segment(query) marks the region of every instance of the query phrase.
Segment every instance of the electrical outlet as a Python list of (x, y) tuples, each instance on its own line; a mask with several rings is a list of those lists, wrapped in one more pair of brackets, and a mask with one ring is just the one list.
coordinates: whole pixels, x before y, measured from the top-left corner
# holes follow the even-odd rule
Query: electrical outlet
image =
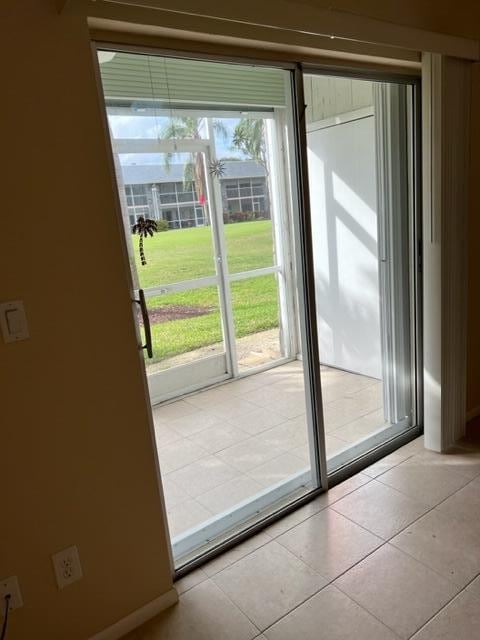
[(52, 556), (53, 565), (58, 586), (61, 589), (81, 579), (83, 575), (82, 572), (78, 550), (76, 546), (72, 546), (53, 555)]
[(9, 611), (23, 606), (23, 601), (19, 585), (17, 576), (11, 576), (0, 581), (0, 615), (3, 615), (4, 607), (4, 599), (7, 594), (10, 594), (9, 607)]

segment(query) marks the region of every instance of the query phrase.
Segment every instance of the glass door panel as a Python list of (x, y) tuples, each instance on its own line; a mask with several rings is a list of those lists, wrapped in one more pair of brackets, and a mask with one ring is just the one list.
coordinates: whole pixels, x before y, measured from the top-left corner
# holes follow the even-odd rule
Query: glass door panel
[(311, 211), (319, 358), (321, 363), (323, 411), (329, 472), (333, 471), (415, 426), (413, 349), (414, 341), (414, 254), (412, 196), (414, 180), (411, 172), (412, 132), (411, 128), (413, 100), (411, 86), (305, 74), (306, 134)]
[[(305, 348), (307, 319), (304, 312), (301, 263), (297, 279), (292, 276), (299, 216), (298, 194), (291, 188), (296, 176), (291, 95), (291, 73), (282, 69), (171, 58), (125, 52), (100, 52), (100, 67), (135, 295), (144, 290), (152, 339), (152, 358), (146, 359), (151, 405), (174, 559), (177, 568), (321, 486), (319, 441), (313, 395), (311, 359)], [(140, 218), (156, 221), (158, 231), (139, 240)], [(144, 316), (139, 315), (140, 339), (145, 342)], [(129, 70), (133, 64), (137, 71), (135, 83)]]

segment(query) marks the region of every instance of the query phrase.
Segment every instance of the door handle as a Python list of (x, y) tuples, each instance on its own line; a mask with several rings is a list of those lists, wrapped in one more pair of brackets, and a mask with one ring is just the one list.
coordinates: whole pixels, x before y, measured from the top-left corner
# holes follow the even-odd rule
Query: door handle
[(140, 306), (144, 328), (145, 336), (146, 343), (140, 347), (146, 350), (149, 358), (153, 358), (153, 354), (151, 332), (150, 322), (144, 293), (143, 289), (139, 289), (138, 293), (139, 295), (139, 299), (133, 299)]

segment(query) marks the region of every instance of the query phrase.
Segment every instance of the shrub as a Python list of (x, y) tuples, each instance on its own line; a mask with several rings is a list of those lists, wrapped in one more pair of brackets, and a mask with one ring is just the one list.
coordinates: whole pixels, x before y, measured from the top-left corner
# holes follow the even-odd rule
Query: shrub
[(233, 223), (265, 219), (265, 212), (261, 211), (257, 212), (250, 211), (246, 212), (238, 212), (232, 213), (228, 212), (224, 212), (223, 216), (225, 223)]
[(157, 227), (157, 232), (164, 232), (169, 230), (169, 224), (167, 220), (165, 220), (161, 219), (163, 220), (158, 220), (156, 221)]

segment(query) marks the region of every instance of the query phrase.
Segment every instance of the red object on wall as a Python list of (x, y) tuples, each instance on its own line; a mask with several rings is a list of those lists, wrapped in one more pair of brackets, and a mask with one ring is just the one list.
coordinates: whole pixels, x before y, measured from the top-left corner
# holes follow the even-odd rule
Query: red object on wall
[(199, 197), (199, 202), (202, 206), (205, 205), (206, 201), (205, 195), (204, 194), (200, 194)]

